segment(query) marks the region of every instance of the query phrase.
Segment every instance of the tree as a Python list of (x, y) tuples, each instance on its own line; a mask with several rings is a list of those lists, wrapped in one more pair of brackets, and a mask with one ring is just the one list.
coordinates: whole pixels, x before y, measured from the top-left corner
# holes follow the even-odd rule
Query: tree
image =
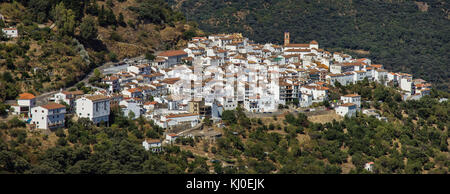
[(119, 13), (118, 22), (119, 25), (125, 27), (127, 26), (126, 22), (124, 21), (124, 17), (122, 13)]
[(71, 9), (66, 9), (64, 3), (62, 2), (55, 6), (55, 7), (52, 12), (52, 15), (61, 35), (64, 35), (73, 36), (74, 34), (75, 29), (76, 25), (75, 19), (75, 15)]
[(7, 41), (8, 39), (8, 38), (4, 32), (0, 30), (0, 41)]
[(135, 116), (134, 112), (130, 110), (128, 114), (128, 118), (131, 120), (133, 120)]
[(209, 117), (205, 117), (203, 120), (203, 122), (205, 125), (206, 126), (212, 126), (212, 121)]
[(92, 40), (96, 39), (98, 35), (98, 31), (96, 21), (95, 23), (95, 18), (91, 16), (88, 16), (84, 17), (82, 22), (80, 26), (81, 36), (84, 40)]
[(223, 110), (222, 116), (222, 120), (223, 120), (229, 123), (236, 123), (236, 117), (234, 111), (230, 110), (225, 110), (224, 112)]
[(150, 52), (146, 52), (145, 55), (145, 59), (153, 61), (151, 60), (154, 60), (156, 58), (154, 54)]

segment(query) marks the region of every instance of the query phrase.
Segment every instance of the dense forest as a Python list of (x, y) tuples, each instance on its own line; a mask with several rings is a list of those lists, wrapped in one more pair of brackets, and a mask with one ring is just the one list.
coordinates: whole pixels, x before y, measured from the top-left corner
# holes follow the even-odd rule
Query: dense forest
[[(174, 145), (166, 146), (161, 154), (143, 150), (141, 143), (145, 138), (164, 138), (163, 129), (141, 117), (135, 120), (123, 116), (120, 109), (114, 108), (111, 115), (112, 126), (96, 126), (86, 119), (81, 119), (74, 123), (70, 115), (66, 118), (66, 129), (59, 129), (50, 133), (43, 131), (27, 131), (23, 122), (17, 119), (13, 119), (7, 122), (0, 122), (0, 173), (86, 173), (105, 174), (128, 173), (199, 173), (203, 174), (264, 173), (312, 173), (317, 174), (328, 173), (332, 174), (349, 173), (385, 173), (414, 174), (418, 173), (445, 174), (449, 172), (450, 160), (449, 147), (450, 105), (449, 101), (439, 102), (442, 97), (449, 97), (448, 93), (433, 90), (432, 94), (417, 101), (402, 101), (397, 92), (389, 87), (365, 81), (354, 85), (332, 88), (337, 94), (360, 92), (364, 94), (362, 98), (366, 101), (362, 106), (366, 108), (377, 108), (382, 116), (387, 117), (388, 123), (371, 116), (359, 114), (354, 118), (345, 118), (339, 121), (334, 120), (326, 123), (313, 123), (302, 113), (290, 113), (263, 120), (246, 116), (242, 109), (228, 110), (223, 113), (224, 128), (222, 137), (213, 142), (205, 141), (199, 138), (178, 138)], [(373, 172), (366, 171), (363, 165), (368, 162), (374, 162)], [(214, 157), (206, 157), (199, 153), (211, 153)], [(206, 126), (212, 124), (205, 121)]]
[(342, 51), (355, 56), (371, 58), (375, 63), (383, 63), (388, 70), (411, 73), (417, 78), (421, 78), (433, 83), (435, 87), (448, 91), (450, 83), (449, 65), (450, 41), (450, 3), (445, 0), (428, 0), (414, 1), (392, 0), (263, 0), (256, 1), (234, 0), (167, 0), (174, 6), (186, 14), (187, 19), (198, 22), (201, 29), (210, 33), (218, 33), (241, 32), (247, 37), (260, 43), (282, 43), (284, 31), (289, 31), (291, 35), (291, 42), (302, 43), (317, 40), (321, 47), (333, 51)]

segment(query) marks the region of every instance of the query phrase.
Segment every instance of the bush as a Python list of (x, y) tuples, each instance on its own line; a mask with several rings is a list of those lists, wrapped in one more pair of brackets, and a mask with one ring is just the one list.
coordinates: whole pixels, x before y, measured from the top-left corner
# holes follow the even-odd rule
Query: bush
[(14, 118), (8, 121), (9, 127), (11, 128), (26, 127), (26, 123), (18, 118), (19, 117), (14, 117)]

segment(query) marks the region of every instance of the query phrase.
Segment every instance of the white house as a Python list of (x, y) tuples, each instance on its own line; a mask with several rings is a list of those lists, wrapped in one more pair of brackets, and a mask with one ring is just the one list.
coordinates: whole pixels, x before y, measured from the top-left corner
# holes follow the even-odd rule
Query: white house
[(33, 124), (39, 129), (52, 129), (65, 126), (64, 125), (65, 119), (66, 107), (63, 105), (55, 103), (49, 103), (49, 104), (32, 108), (31, 111), (32, 124)]
[(17, 38), (18, 36), (18, 32), (17, 28), (3, 28), (2, 31), (8, 38)]
[(166, 134), (166, 136), (165, 141), (169, 143), (173, 143), (178, 137), (178, 135), (172, 133), (170, 134)]
[(405, 91), (412, 93), (413, 92), (413, 88), (412, 77), (406, 76), (401, 78), (400, 79), (400, 90), (401, 88), (404, 92)]
[(122, 93), (123, 95), (131, 98), (142, 98), (143, 96), (143, 94), (142, 89), (138, 88), (129, 88), (131, 89), (123, 90)]
[(83, 91), (60, 91), (54, 95), (54, 99), (56, 103), (64, 102), (70, 106), (73, 107), (75, 104), (75, 99), (76, 97), (84, 94)]
[(311, 94), (301, 93), (300, 96), (300, 107), (308, 107), (312, 105), (313, 101), (312, 95)]
[(373, 72), (375, 73), (374, 76), (374, 80), (378, 82), (378, 83), (382, 83), (387, 84), (388, 80), (388, 71), (384, 69), (377, 69)]
[(141, 114), (141, 107), (133, 100), (123, 100), (119, 102), (119, 106), (121, 107), (124, 114), (124, 116), (128, 117), (128, 116), (131, 111), (135, 115), (133, 119), (139, 118)]
[(373, 168), (374, 162), (369, 162), (365, 164), (364, 169), (366, 169), (368, 171), (373, 172)]
[(144, 74), (149, 75), (151, 72), (151, 66), (148, 64), (142, 64), (138, 65), (128, 66), (127, 69), (128, 72), (133, 73), (138, 75), (139, 74)]
[(367, 76), (367, 72), (362, 70), (358, 71), (354, 71), (353, 74), (353, 83), (355, 83), (359, 81), (363, 81)]
[(346, 73), (334, 74), (330, 74), (326, 75), (326, 79), (327, 83), (333, 86), (335, 86), (335, 83), (338, 82), (342, 85), (345, 86), (348, 84), (353, 83), (354, 77), (353, 73), (347, 72)]
[(162, 57), (166, 59), (167, 61), (166, 63), (167, 67), (161, 67), (164, 68), (169, 68), (177, 64), (179, 64), (182, 62), (182, 58), (188, 57), (188, 53), (182, 50), (172, 50), (170, 51), (166, 51), (159, 54), (157, 55), (160, 57)]
[(120, 90), (120, 86), (119, 77), (115, 76), (109, 76), (111, 77), (107, 77), (102, 80), (103, 82), (104, 83), (108, 85), (109, 86), (108, 91), (111, 92), (116, 92)]
[(361, 96), (357, 94), (349, 94), (347, 95), (341, 96), (341, 101), (342, 99), (343, 103), (351, 103), (355, 104), (358, 109), (361, 107)]
[(312, 95), (313, 102), (321, 102), (327, 99), (328, 97), (328, 92), (329, 88), (321, 86), (317, 86), (307, 85), (306, 86), (302, 86), (299, 91), (303, 94), (307, 94)]
[(76, 100), (76, 113), (79, 118), (89, 118), (95, 124), (97, 124), (103, 121), (104, 122), (108, 123), (109, 121), (110, 109), (110, 100), (108, 97), (101, 95), (94, 95), (92, 96), (87, 96), (80, 98)]
[(200, 124), (200, 115), (195, 113), (186, 113), (182, 114), (170, 114), (162, 117), (161, 122), (162, 120), (165, 124), (165, 125), (161, 127), (165, 128), (168, 127), (172, 127), (178, 125), (184, 124), (188, 124), (192, 127), (196, 126), (199, 122)]
[[(146, 112), (151, 111), (153, 111), (155, 109), (155, 105), (158, 103), (155, 101), (151, 101), (153, 102), (146, 102), (143, 104), (143, 108), (144, 108)], [(176, 109), (171, 109), (171, 102), (169, 102), (169, 110), (174, 110)], [(173, 102), (172, 105), (173, 107)], [(175, 105), (176, 107), (176, 104)]]
[(355, 104), (351, 103), (346, 103), (337, 107), (335, 110), (337, 114), (342, 116), (344, 117), (346, 116), (351, 117), (356, 115), (357, 108)]
[(14, 110), (13, 114), (20, 115), (22, 114), (25, 117), (29, 117), (30, 109), (36, 106), (36, 98), (33, 94), (29, 93), (21, 93), (23, 94), (19, 94), (19, 97), (17, 101), (17, 104), (13, 105), (12, 106), (12, 107)]
[(162, 150), (162, 144), (161, 140), (157, 139), (147, 139), (143, 141), (142, 144), (145, 150), (149, 151), (150, 149), (153, 152), (161, 152)]

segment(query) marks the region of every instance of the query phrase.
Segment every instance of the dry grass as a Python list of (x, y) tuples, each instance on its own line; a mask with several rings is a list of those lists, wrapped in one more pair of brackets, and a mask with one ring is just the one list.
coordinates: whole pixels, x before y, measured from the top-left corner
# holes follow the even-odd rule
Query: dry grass
[[(111, 9), (117, 17), (121, 13), (123, 14), (125, 23), (127, 23), (127, 27), (118, 26), (116, 29), (100, 27), (98, 31), (102, 41), (103, 41), (108, 49), (116, 54), (118, 58), (131, 57), (144, 54), (148, 51), (166, 50), (167, 45), (174, 45), (179, 48), (184, 47), (188, 43), (181, 39), (184, 30), (188, 30), (191, 26), (180, 23), (177, 24), (173, 27), (166, 24), (161, 26), (153, 24), (138, 24), (135, 29), (128, 25), (128, 21), (136, 22), (137, 14), (127, 8), (133, 6), (137, 7), (138, 3), (134, 0), (131, 0), (123, 2), (114, 1), (115, 6)], [(113, 31), (121, 36), (122, 40), (120, 42), (109, 40), (110, 35)], [(97, 1), (100, 6), (105, 4), (105, 2)]]
[(344, 174), (348, 174), (351, 170), (356, 168), (356, 167), (352, 162), (352, 157), (349, 155), (347, 159), (347, 162), (342, 164), (341, 166), (342, 168), (342, 173)]
[(340, 121), (344, 118), (338, 115), (333, 111), (328, 111), (326, 114), (310, 116), (308, 118), (309, 121), (316, 123), (321, 123), (323, 124), (328, 122), (332, 122), (333, 120)]

